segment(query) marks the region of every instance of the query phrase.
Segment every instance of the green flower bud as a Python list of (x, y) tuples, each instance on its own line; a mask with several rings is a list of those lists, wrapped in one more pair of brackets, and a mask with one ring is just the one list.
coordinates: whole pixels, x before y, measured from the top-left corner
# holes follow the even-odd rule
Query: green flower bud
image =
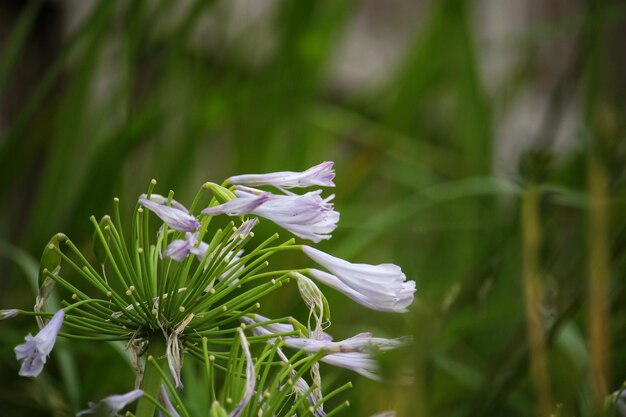
[[(94, 231), (93, 240), (93, 250), (97, 261), (101, 266), (105, 263), (107, 255), (106, 253), (105, 244), (100, 238), (97, 232), (98, 231)], [(102, 232), (104, 237), (106, 241), (106, 245), (108, 245), (110, 238), (110, 232), (106, 227), (110, 222), (110, 218), (108, 215), (104, 215), (99, 223), (99, 227)]]
[(220, 405), (218, 401), (214, 401), (212, 405), (209, 413), (209, 417), (228, 417), (228, 414), (224, 408)]
[(65, 234), (59, 233), (52, 237), (44, 249), (41, 258), (39, 270), (39, 278), (38, 283), (40, 288), (43, 286), (46, 277), (44, 271), (46, 270), (56, 274), (59, 271), (61, 262), (61, 257), (58, 252), (59, 248), (59, 242), (65, 241), (67, 238)]
[(206, 182), (204, 187), (212, 191), (212, 192), (220, 203), (224, 203), (233, 199), (237, 196), (231, 191), (229, 189), (217, 184), (210, 182)]

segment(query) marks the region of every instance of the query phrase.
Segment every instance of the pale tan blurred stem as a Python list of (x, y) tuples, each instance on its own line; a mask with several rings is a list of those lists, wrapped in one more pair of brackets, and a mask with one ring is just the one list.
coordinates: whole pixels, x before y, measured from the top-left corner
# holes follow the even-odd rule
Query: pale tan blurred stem
[(606, 170), (597, 156), (591, 155), (589, 159), (587, 181), (590, 200), (588, 226), (588, 305), (589, 309), (588, 322), (588, 345), (590, 353), (590, 367), (594, 408), (596, 410), (601, 410), (607, 392), (609, 339), (609, 310), (608, 291), (609, 269), (607, 233), (608, 229), (608, 212), (607, 208), (608, 194), (608, 183)]
[(545, 341), (544, 321), (542, 311), (543, 289), (540, 273), (539, 258), (541, 239), (541, 228), (539, 218), (539, 190), (535, 185), (531, 185), (523, 192), (522, 203), (523, 264), (523, 285), (524, 291), (527, 334), (528, 339), (531, 370), (531, 375), (536, 397), (535, 412), (537, 416), (547, 417), (551, 415), (552, 407), (552, 398), (547, 365), (547, 351)]

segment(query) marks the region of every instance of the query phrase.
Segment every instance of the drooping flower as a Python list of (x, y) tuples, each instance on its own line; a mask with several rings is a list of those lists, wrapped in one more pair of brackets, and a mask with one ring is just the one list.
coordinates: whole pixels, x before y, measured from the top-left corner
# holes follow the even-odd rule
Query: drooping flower
[[(281, 336), (286, 346), (295, 349), (304, 349), (309, 353), (315, 353), (321, 350), (329, 353), (321, 358), (321, 361), (356, 372), (368, 378), (378, 381), (382, 380), (378, 374), (378, 363), (370, 356), (371, 352), (377, 350), (384, 351), (400, 347), (406, 344), (410, 339), (406, 338), (390, 339), (373, 337), (368, 333), (362, 333), (340, 342), (333, 342), (333, 337), (326, 333), (322, 333), (317, 339), (297, 337), (286, 335)], [(294, 332), (294, 325), (283, 323), (272, 323), (264, 324), (272, 319), (256, 314), (251, 317), (245, 316), (239, 318), (243, 323), (256, 326), (249, 328), (255, 336), (272, 335)], [(267, 340), (272, 344), (275, 339), (271, 338)]]
[(394, 312), (406, 312), (408, 306), (412, 303), (415, 290), (415, 281), (406, 281), (406, 276), (397, 265), (391, 264), (374, 265), (353, 263), (340, 259), (308, 246), (303, 246), (303, 252), (311, 259), (331, 272), (332, 275), (316, 269), (309, 269), (310, 274), (318, 280), (345, 294), (357, 302), (374, 310)]
[(201, 261), (208, 248), (208, 244), (202, 241), (198, 246), (198, 232), (193, 233), (187, 232), (185, 235), (185, 239), (180, 239), (172, 241), (168, 246), (166, 250), (163, 254), (163, 258), (169, 258), (181, 262), (184, 258), (190, 254), (195, 254)]
[(144, 392), (138, 388), (125, 394), (115, 395), (108, 396), (97, 403), (89, 402), (89, 409), (83, 410), (76, 414), (77, 417), (88, 414), (95, 414), (99, 416), (114, 417), (118, 414), (118, 412), (131, 403), (143, 396)]
[(62, 309), (56, 312), (52, 318), (34, 337), (30, 333), (25, 337), (26, 343), (17, 346), (14, 350), (16, 354), (16, 358), (23, 361), (19, 374), (20, 376), (35, 377), (40, 374), (46, 361), (54, 346), (58, 334), (63, 323), (65, 314)]
[(171, 206), (167, 205), (167, 199), (159, 195), (154, 194), (148, 199), (143, 197), (139, 199), (139, 203), (153, 212), (171, 228), (183, 232), (194, 232), (200, 227), (201, 223), (193, 216), (189, 212), (183, 205), (173, 200)]
[(248, 194), (239, 196), (222, 204), (206, 208), (207, 209), (202, 210), (202, 214), (208, 216), (215, 216), (223, 214), (230, 216), (238, 216), (251, 213), (255, 208), (264, 203), (270, 199), (270, 193), (262, 193), (257, 195), (253, 194)]
[(233, 176), (228, 179), (231, 183), (237, 185), (244, 185), (253, 187), (267, 185), (282, 188), (307, 187), (316, 185), (323, 186), (334, 187), (333, 179), (335, 175), (332, 161), (325, 161), (302, 172), (293, 172), (289, 171), (260, 174), (248, 174)]
[(8, 318), (12, 318), (18, 315), (19, 311), (16, 309), (8, 309), (6, 310), (0, 310), (0, 320), (3, 320)]

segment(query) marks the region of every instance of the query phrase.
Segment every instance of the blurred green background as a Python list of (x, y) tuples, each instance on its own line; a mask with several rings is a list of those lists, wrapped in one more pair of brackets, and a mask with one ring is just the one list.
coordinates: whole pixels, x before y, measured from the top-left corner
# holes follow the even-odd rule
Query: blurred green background
[[(351, 379), (355, 387), (339, 400), (350, 399), (352, 406), (344, 415), (365, 416), (394, 407), (400, 416), (569, 416), (626, 415), (603, 405), (607, 394), (619, 390), (626, 378), (626, 255), (625, 107), (626, 89), (626, 5), (623, 1), (577, 0), (377, 0), (224, 0), (220, 1), (108, 0), (1, 0), (0, 9), (0, 308), (32, 308), (39, 254), (50, 237), (61, 230), (91, 254), (89, 216), (111, 213), (113, 196), (119, 197), (127, 214), (152, 177), (158, 179), (157, 192), (175, 190), (178, 201), (189, 202), (200, 185), (236, 174), (303, 169), (325, 160), (336, 161), (336, 207), (343, 215), (333, 238), (319, 247), (351, 261), (399, 264), (418, 287), (412, 311), (402, 316), (368, 311), (329, 289), (335, 337), (344, 338), (366, 329), (387, 337), (414, 334), (414, 346), (382, 357), (389, 379), (406, 367), (415, 372), (415, 384), (375, 383), (327, 366), (321, 368), (330, 383)], [(88, 401), (130, 389), (134, 377), (119, 346), (90, 343), (61, 343), (53, 354), (43, 376), (35, 380), (18, 377), (12, 348), (37, 327), (32, 319), (21, 317), (0, 323), (0, 416), (70, 416)], [(193, 415), (206, 415), (202, 382), (193, 383), (194, 360), (185, 363), (187, 395)], [(270, 312), (304, 315), (294, 286), (279, 293)], [(299, 260), (280, 258), (290, 266)]]

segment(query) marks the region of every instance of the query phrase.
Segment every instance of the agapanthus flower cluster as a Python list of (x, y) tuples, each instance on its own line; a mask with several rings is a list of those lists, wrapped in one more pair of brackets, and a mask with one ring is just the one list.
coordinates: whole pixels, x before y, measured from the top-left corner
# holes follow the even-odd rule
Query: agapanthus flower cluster
[[(19, 375), (34, 377), (40, 374), (59, 334), (69, 338), (125, 341), (138, 376), (135, 390), (90, 404), (80, 415), (108, 410), (112, 416), (132, 402), (137, 401), (136, 417), (153, 416), (156, 409), (168, 416), (189, 415), (176, 393), (183, 388), (181, 376), (186, 355), (204, 361), (209, 380), (215, 382), (217, 372), (226, 371), (225, 387), (212, 393), (213, 404), (209, 415), (247, 416), (307, 415), (326, 416), (325, 402), (345, 386), (326, 394), (322, 393), (319, 361), (345, 368), (372, 379), (381, 380), (376, 354), (408, 344), (409, 338), (385, 339), (365, 332), (337, 342), (326, 332), (331, 309), (316, 282), (335, 289), (363, 306), (377, 311), (405, 313), (413, 300), (415, 281), (408, 281), (399, 266), (389, 264), (375, 265), (352, 263), (296, 241), (301, 238), (315, 243), (330, 238), (340, 219), (330, 196), (323, 197), (321, 188), (298, 194), (292, 188), (333, 187), (333, 162), (325, 162), (302, 172), (285, 172), (232, 176), (221, 185), (206, 182), (188, 207), (174, 199), (173, 191), (166, 196), (154, 192), (156, 181), (151, 182), (147, 192), (138, 198), (131, 225), (122, 225), (119, 200), (114, 198), (114, 215), (91, 219), (94, 229), (94, 263), (64, 234), (56, 234), (45, 248), (41, 262), (39, 295), (33, 312), (12, 309), (0, 311), (0, 320), (20, 314), (36, 314), (41, 328), (36, 336), (27, 335), (25, 343), (15, 348), (16, 358), (23, 361)], [(303, 322), (294, 317), (268, 318), (258, 314), (262, 301), (281, 286), (294, 282), (310, 314)], [(278, 270), (270, 268), (271, 256), (284, 251), (300, 252), (318, 267)], [(268, 220), (296, 237), (280, 242), (278, 232), (261, 240), (253, 231), (258, 222)], [(71, 302), (64, 301), (62, 309), (53, 314), (46, 311), (48, 294), (58, 285), (70, 292)], [(224, 215), (234, 218), (217, 223), (216, 217)]]

